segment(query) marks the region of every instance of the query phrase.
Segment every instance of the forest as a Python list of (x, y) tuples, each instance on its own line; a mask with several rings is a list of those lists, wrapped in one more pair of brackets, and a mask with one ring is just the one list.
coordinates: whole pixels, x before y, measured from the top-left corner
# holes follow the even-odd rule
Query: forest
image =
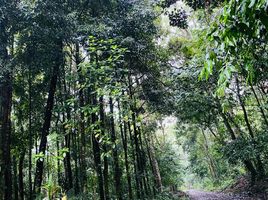
[(206, 200), (267, 199), (268, 191), (268, 11), (268, 0), (46, 0), (0, 0), (0, 200), (133, 200), (137, 199), (174, 200)]

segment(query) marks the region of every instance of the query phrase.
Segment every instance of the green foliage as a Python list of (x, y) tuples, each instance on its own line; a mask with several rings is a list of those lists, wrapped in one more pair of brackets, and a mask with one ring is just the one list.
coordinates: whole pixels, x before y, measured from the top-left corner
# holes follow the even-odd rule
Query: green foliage
[[(246, 173), (259, 177), (264, 177), (268, 174), (267, 170), (268, 139), (266, 130), (268, 126), (267, 113), (267, 72), (268, 28), (267, 1), (263, 0), (200, 1), (188, 0), (181, 2), (175, 0), (145, 1), (69, 1), (53, 0), (23, 1), (3, 0), (0, 5), (0, 86), (12, 94), (12, 108), (6, 113), (2, 112), (6, 96), (1, 89), (0, 96), (1, 103), (0, 116), (1, 142), (0, 169), (0, 200), (5, 182), (2, 169), (12, 170), (13, 190), (12, 198), (20, 194), (27, 198), (31, 194), (36, 193), (36, 198), (54, 199), (66, 194), (71, 199), (109, 199), (127, 198), (152, 199), (153, 193), (155, 199), (172, 199), (177, 198), (166, 189), (171, 186), (175, 188), (182, 186), (184, 174), (189, 174), (190, 184), (206, 187), (210, 189), (227, 185), (233, 179)], [(187, 162), (184, 169), (174, 144), (158, 134), (159, 129), (164, 129), (158, 119), (168, 115), (177, 117), (177, 140), (183, 148)], [(42, 191), (31, 191), (37, 175), (41, 175)], [(167, 30), (160, 30), (161, 21), (168, 13), (170, 22)], [(157, 184), (163, 185), (164, 192), (159, 192)], [(7, 165), (4, 161), (13, 158), (12, 162)], [(182, 4), (182, 8), (168, 9)], [(9, 82), (11, 87), (5, 86), (5, 79)], [(157, 183), (161, 175), (162, 183)], [(163, 36), (162, 31), (169, 34)], [(6, 152), (7, 158), (2, 156)], [(180, 27), (175, 29), (169, 26)]]
[(46, 195), (48, 199), (48, 200), (52, 200), (56, 198), (55, 197), (60, 193), (60, 188), (61, 190), (60, 186), (57, 185), (52, 178), (53, 177), (49, 177), (49, 179), (46, 184), (41, 187), (46, 191), (47, 194)]
[[(219, 84), (218, 94), (223, 97), (225, 88), (227, 88), (232, 79), (234, 73), (239, 73), (243, 75), (248, 82), (252, 83), (259, 79), (262, 70), (266, 69), (266, 64), (260, 66), (256, 63), (262, 63), (265, 56), (263, 50), (267, 48), (265, 41), (267, 41), (267, 25), (265, 21), (267, 21), (267, 14), (265, 10), (268, 4), (264, 1), (230, 1), (223, 9), (222, 14), (216, 18), (215, 22), (213, 23), (207, 40), (211, 41), (211, 46), (208, 50), (204, 67), (204, 68), (200, 76), (208, 78), (208, 76), (212, 74), (213, 70), (219, 71), (219, 75), (218, 86)], [(261, 43), (263, 47), (259, 47)]]
[(160, 144), (161, 149), (158, 149), (156, 153), (157, 153), (158, 160), (159, 164), (160, 171), (162, 178), (162, 182), (164, 186), (175, 186), (176, 188), (181, 186), (183, 182), (182, 178), (183, 170), (180, 163), (180, 160), (177, 160), (178, 158), (174, 156), (176, 153), (174, 149), (172, 149), (172, 145), (169, 143), (162, 143), (164, 144)]

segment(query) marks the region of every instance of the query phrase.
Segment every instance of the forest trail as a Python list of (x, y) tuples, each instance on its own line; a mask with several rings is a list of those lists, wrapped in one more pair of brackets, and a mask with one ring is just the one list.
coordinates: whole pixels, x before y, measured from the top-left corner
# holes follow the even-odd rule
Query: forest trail
[(190, 199), (191, 200), (243, 200), (253, 200), (257, 198), (252, 198), (239, 195), (235, 195), (223, 193), (217, 192), (207, 192), (199, 190), (189, 190), (186, 193), (189, 195)]

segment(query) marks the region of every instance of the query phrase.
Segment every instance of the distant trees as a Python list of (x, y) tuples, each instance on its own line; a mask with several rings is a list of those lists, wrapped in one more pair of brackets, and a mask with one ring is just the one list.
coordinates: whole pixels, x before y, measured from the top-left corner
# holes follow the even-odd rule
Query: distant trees
[[(267, 25), (264, 20), (267, 16), (265, 2), (241, 1), (232, 1), (224, 3), (211, 1), (203, 2), (186, 1), (186, 4), (193, 8), (191, 18), (199, 15), (196, 25), (188, 28), (191, 36), (183, 38), (171, 39), (169, 45), (174, 53), (184, 61), (177, 71), (175, 78), (176, 111), (179, 121), (177, 128), (181, 128), (179, 136), (184, 142), (186, 151), (190, 152), (192, 169), (202, 177), (208, 174), (211, 179), (215, 179), (216, 174), (226, 174), (230, 169), (229, 164), (236, 167), (243, 165), (251, 175), (253, 184), (256, 178), (261, 179), (267, 175), (265, 168), (267, 161), (265, 157), (267, 146), (262, 144), (262, 140), (267, 137), (266, 127), (267, 123), (266, 97), (264, 89), (267, 81), (265, 60), (266, 56), (264, 52), (267, 47)], [(204, 155), (207, 163), (197, 163)], [(220, 155), (229, 161), (228, 163), (220, 159)], [(202, 17), (202, 13), (206, 13), (206, 17)], [(231, 169), (230, 174), (235, 173)], [(218, 165), (212, 164), (222, 162)], [(204, 154), (199, 152), (203, 150)]]

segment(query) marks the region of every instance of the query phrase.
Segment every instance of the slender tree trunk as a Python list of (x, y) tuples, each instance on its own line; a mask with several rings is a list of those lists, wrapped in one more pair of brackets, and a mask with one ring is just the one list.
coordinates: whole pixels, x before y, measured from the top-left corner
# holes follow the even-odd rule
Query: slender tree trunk
[(146, 168), (146, 155), (143, 145), (142, 134), (140, 126), (136, 128), (138, 128), (139, 141), (141, 152), (140, 160), (141, 164), (142, 180), (143, 181), (144, 191), (146, 195), (150, 195), (150, 188), (147, 182), (148, 178), (148, 174)]
[[(64, 124), (64, 127), (63, 127), (65, 135), (65, 146), (68, 150), (68, 152), (66, 152), (66, 155), (64, 159), (65, 172), (66, 188), (67, 191), (72, 189), (73, 187), (73, 176), (71, 162), (71, 138), (72, 132), (70, 129), (66, 129), (65, 126), (66, 124)], [(65, 93), (64, 97), (65, 103), (68, 99), (69, 90), (67, 88), (66, 79), (65, 81), (65, 76), (62, 78), (64, 78), (63, 82), (64, 92)], [(70, 123), (71, 119), (71, 107), (70, 109), (68, 105), (66, 109), (67, 121), (65, 121), (65, 113), (63, 113), (64, 117), (64, 122), (66, 123)], [(65, 75), (65, 70), (64, 73)]]
[(74, 187), (75, 193), (77, 196), (80, 192), (79, 181), (79, 174), (78, 170), (79, 172), (78, 165), (78, 150), (77, 137), (75, 133), (75, 132), (72, 133), (73, 139), (73, 147), (74, 151), (73, 152), (75, 164), (75, 174), (74, 178), (75, 182)]
[[(224, 113), (223, 113), (219, 103), (218, 102), (219, 109), (218, 107), (221, 116), (223, 120), (223, 122), (228, 131), (230, 135), (232, 140), (236, 140), (236, 136), (227, 118)], [(257, 172), (254, 166), (250, 160), (243, 160), (243, 162), (247, 170), (251, 173), (252, 183), (254, 183), (256, 178)]]
[[(240, 87), (238, 77), (236, 74), (235, 78), (236, 84), (237, 94), (239, 102), (239, 103), (243, 111), (244, 117), (246, 124), (247, 127), (250, 135), (254, 143), (254, 148), (256, 145), (256, 143), (252, 127), (251, 127), (248, 116), (245, 106), (240, 93)], [(265, 170), (264, 169), (263, 164), (259, 155), (256, 155), (257, 164), (256, 164), (257, 166), (259, 177), (261, 177), (265, 174)]]
[(129, 94), (131, 102), (130, 110), (132, 111), (131, 118), (132, 118), (132, 122), (134, 134), (133, 137), (134, 137), (135, 153), (136, 160), (137, 166), (136, 170), (137, 170), (136, 176), (137, 182), (136, 188), (137, 190), (137, 195), (138, 199), (141, 198), (143, 198), (144, 191), (143, 190), (142, 178), (142, 174), (140, 158), (140, 149), (139, 145), (138, 132), (136, 124), (136, 117), (135, 112), (136, 114), (135, 108), (136, 110), (135, 99), (133, 98), (132, 87), (132, 83), (130, 73), (128, 76)]
[[(94, 128), (93, 130), (92, 139), (93, 153), (96, 170), (98, 181), (98, 187), (100, 200), (105, 200), (105, 196), (104, 185), (102, 169), (101, 162), (101, 151), (99, 141), (99, 136), (97, 128)], [(97, 121), (98, 121), (96, 113), (92, 113), (91, 116), (92, 120), (92, 124), (96, 125)], [(92, 104), (93, 106), (97, 106), (97, 100), (95, 94), (92, 94)]]
[(11, 77), (9, 73), (6, 73), (1, 77), (0, 82), (0, 128), (2, 144), (1, 143), (2, 153), (2, 168), (4, 176), (4, 200), (8, 200), (12, 199), (12, 178), (11, 165), (12, 167), (11, 158), (10, 148), (11, 140), (11, 118), (10, 120), (11, 113), (12, 91)]
[(132, 152), (132, 156), (134, 168), (135, 180), (136, 185), (135, 190), (136, 188), (136, 193), (137, 199), (140, 199), (141, 196), (140, 191), (140, 186), (139, 181), (138, 179), (139, 175), (137, 171), (137, 165), (135, 149), (134, 145), (134, 141), (131, 128), (131, 124), (129, 120), (128, 122), (128, 127), (130, 138), (131, 148)]
[[(57, 44), (58, 49), (56, 61), (53, 67), (52, 77), (51, 78), (50, 85), (47, 102), (46, 105), (44, 119), (43, 125), (41, 133), (41, 139), (39, 147), (39, 153), (43, 153), (44, 156), (46, 152), (47, 140), (47, 136), (48, 136), (51, 123), (52, 113), (53, 108), (54, 104), (54, 98), (56, 90), (58, 75), (59, 77), (59, 71), (60, 67), (62, 64), (62, 43), (60, 42), (61, 43)], [(34, 187), (35, 185), (35, 192), (40, 193), (43, 177), (44, 164), (44, 160), (42, 159), (38, 159), (36, 163), (36, 167), (35, 182)]]
[(29, 101), (29, 115), (28, 119), (29, 125), (29, 136), (28, 141), (29, 139), (28, 150), (29, 161), (28, 164), (28, 181), (29, 197), (28, 195), (29, 200), (32, 200), (32, 148), (33, 144), (32, 137), (32, 75), (31, 64), (29, 67), (29, 75), (28, 79), (29, 91), (29, 97), (28, 95)]
[(122, 192), (121, 179), (122, 173), (119, 165), (119, 161), (116, 140), (115, 124), (114, 119), (114, 109), (113, 100), (110, 96), (109, 100), (110, 110), (111, 115), (110, 119), (111, 135), (111, 141), (115, 146), (112, 151), (113, 152), (114, 170), (114, 177), (116, 193), (118, 199), (121, 200), (122, 200)]
[(10, 141), (11, 135), (11, 121), (10, 116), (11, 118), (12, 94), (12, 69), (8, 66), (9, 62), (9, 57), (7, 49), (8, 47), (8, 34), (6, 31), (6, 27), (8, 22), (7, 18), (3, 17), (0, 23), (0, 131), (2, 156), (0, 161), (2, 174), (3, 180), (0, 190), (0, 194), (2, 189), (3, 193), (4, 193), (3, 198), (5, 200), (10, 200), (12, 197), (12, 183), (11, 160), (10, 149), (11, 139)]
[[(60, 179), (60, 159), (57, 159), (57, 181), (59, 186), (62, 186)], [(60, 154), (59, 150), (60, 152), (59, 147), (59, 140), (57, 139), (56, 143), (57, 153), (58, 158), (60, 155)]]
[(49, 147), (48, 143), (46, 148), (48, 153), (47, 152), (46, 161), (46, 166), (47, 164), (46, 168), (47, 176), (46, 175), (47, 178), (47, 182), (50, 178), (50, 165), (49, 167), (50, 163), (50, 159), (49, 150), (50, 145)]
[(152, 169), (152, 172), (154, 176), (155, 187), (158, 192), (162, 192), (162, 180), (159, 167), (158, 162), (156, 159), (154, 151), (153, 144), (149, 142), (151, 141), (148, 139), (145, 140), (145, 141), (149, 157)]
[(24, 149), (20, 155), (19, 160), (19, 164), (18, 169), (19, 167), (19, 173), (18, 182), (19, 188), (18, 188), (20, 200), (24, 200), (24, 187), (23, 178), (24, 176), (23, 171), (23, 167), (25, 155), (25, 151)]
[(214, 180), (215, 181), (219, 181), (218, 177), (217, 168), (217, 167), (214, 160), (209, 151), (209, 147), (207, 138), (203, 129), (201, 128), (200, 127), (203, 136), (204, 138), (204, 150), (207, 157), (209, 161), (208, 163), (210, 167), (211, 174)]
[[(81, 186), (83, 191), (85, 191), (86, 188), (85, 187), (87, 183), (86, 168), (85, 154), (86, 152), (86, 146), (85, 127), (85, 117), (84, 112), (80, 112), (80, 117), (79, 126), (81, 141), (80, 153), (81, 161), (81, 168), (80, 172), (82, 176), (81, 177)], [(81, 63), (79, 47), (79, 43), (77, 41), (75, 44), (75, 50), (76, 48), (75, 55), (75, 60), (76, 66), (79, 76), (79, 85), (82, 85), (83, 83), (83, 78), (81, 74), (81, 70), (79, 66), (80, 62)], [(85, 104), (84, 93), (82, 89), (79, 89), (79, 107), (82, 108)]]
[(243, 111), (244, 117), (246, 124), (247, 127), (250, 135), (252, 139), (253, 137), (254, 139), (254, 134), (248, 118), (247, 112), (243, 101), (240, 93), (240, 88), (238, 78), (236, 74), (235, 78), (236, 82), (237, 95), (239, 102), (240, 105)]
[(120, 128), (121, 137), (124, 151), (125, 166), (127, 178), (128, 186), (128, 191), (129, 199), (133, 199), (132, 189), (131, 178), (129, 167), (128, 154), (127, 136), (127, 122), (124, 120), (122, 120), (122, 113), (120, 105), (120, 101), (118, 99), (119, 120)]
[(14, 192), (13, 197), (14, 195), (14, 200), (18, 200), (18, 176), (17, 165), (17, 161), (15, 156), (13, 156), (13, 179), (14, 177), (13, 181), (14, 179), (13, 183), (14, 187)]
[[(257, 173), (257, 172), (254, 166), (250, 160), (243, 160), (243, 162), (246, 168), (251, 174), (252, 183), (254, 184), (255, 182), (256, 177)], [(234, 132), (228, 120), (224, 114), (222, 112), (221, 115), (223, 119), (224, 124), (231, 136), (232, 140), (236, 140), (236, 137)]]
[(256, 92), (252, 84), (250, 85), (251, 87), (251, 89), (257, 102), (259, 108), (263, 118), (266, 125), (267, 127), (268, 125), (268, 121), (263, 108)]
[(1, 145), (2, 154), (1, 163), (1, 171), (3, 171), (3, 180), (4, 180), (3, 184), (4, 200), (8, 200), (12, 199), (12, 178), (11, 165), (12, 167), (11, 158), (10, 148), (11, 140), (11, 117), (12, 95), (12, 78), (11, 69), (8, 69), (7, 67), (9, 59), (8, 51), (7, 50), (8, 42), (5, 24), (6, 21), (2, 20), (0, 24), (0, 68), (1, 66), (0, 73), (0, 123)]
[[(104, 186), (106, 198), (106, 200), (110, 199), (109, 196), (109, 176), (108, 172), (109, 172), (108, 158), (106, 154), (103, 159), (104, 163), (103, 174), (104, 182)], [(104, 104), (104, 100), (102, 95), (99, 100), (100, 114), (100, 128), (102, 133), (102, 137), (105, 137), (105, 117)], [(103, 150), (105, 154), (108, 153), (107, 149), (107, 145), (105, 141), (103, 145)], [(109, 137), (105, 138), (108, 139), (108, 138)]]

